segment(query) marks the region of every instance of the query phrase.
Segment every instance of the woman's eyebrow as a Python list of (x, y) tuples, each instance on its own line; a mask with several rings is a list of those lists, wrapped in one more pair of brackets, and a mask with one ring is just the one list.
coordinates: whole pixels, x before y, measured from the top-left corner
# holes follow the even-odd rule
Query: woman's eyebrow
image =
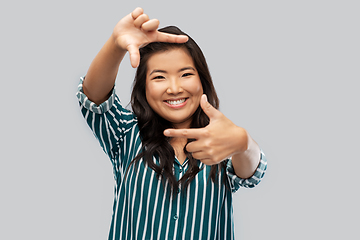
[(164, 70), (155, 69), (148, 75), (150, 76), (154, 73), (168, 73)]
[[(158, 69), (154, 69), (149, 75), (150, 76), (155, 73), (167, 73), (167, 71)], [(189, 66), (190, 67), (185, 67), (180, 69), (178, 72), (181, 72), (187, 70), (191, 70), (195, 71), (195, 70), (194, 68)]]
[(178, 72), (181, 72), (187, 70), (191, 70), (195, 71), (196, 70), (192, 67), (183, 67), (185, 68), (181, 68)]

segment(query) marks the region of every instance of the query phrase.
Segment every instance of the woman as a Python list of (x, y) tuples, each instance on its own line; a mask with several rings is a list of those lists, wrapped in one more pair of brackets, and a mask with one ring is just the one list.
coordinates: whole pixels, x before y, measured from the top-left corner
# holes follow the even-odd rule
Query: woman
[[(232, 195), (240, 186), (253, 187), (259, 183), (266, 170), (266, 159), (258, 146), (245, 129), (238, 127), (217, 110), (218, 100), (205, 59), (200, 49), (192, 39), (175, 27), (168, 27), (157, 31), (159, 23), (156, 19), (149, 19), (140, 7), (124, 17), (115, 27), (112, 35), (94, 59), (85, 78), (81, 79), (77, 95), (79, 99), (82, 113), (113, 165), (115, 182), (115, 192), (112, 221), (108, 239), (230, 239), (234, 237), (232, 209)], [(127, 51), (130, 55), (131, 65), (137, 68), (131, 99), (133, 112), (124, 109), (115, 93), (114, 85), (119, 65)]]

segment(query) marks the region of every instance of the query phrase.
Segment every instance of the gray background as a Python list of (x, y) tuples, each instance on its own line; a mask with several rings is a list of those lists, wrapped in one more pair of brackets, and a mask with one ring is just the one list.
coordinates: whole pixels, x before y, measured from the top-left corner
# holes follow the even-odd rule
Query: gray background
[[(221, 111), (238, 125), (246, 128), (263, 149), (269, 161), (268, 171), (262, 183), (254, 189), (240, 189), (234, 196), (236, 239), (359, 239), (359, 181), (357, 177), (359, 165), (359, 89), (360, 37), (359, 28), (360, 18), (358, 1), (309, 0), (295, 1), (186, 1), (101, 1), (67, 0), (61, 1), (19, 0), (0, 3), (1, 118), (0, 185), (0, 239), (106, 239), (111, 219), (113, 195), (112, 166), (80, 115), (75, 94), (80, 76), (85, 74), (91, 61), (110, 35), (117, 21), (138, 6), (142, 6), (151, 18), (159, 18), (161, 26), (176, 25), (192, 36), (204, 50), (221, 102)], [(128, 103), (134, 71), (127, 56), (121, 66), (117, 90), (124, 103)]]

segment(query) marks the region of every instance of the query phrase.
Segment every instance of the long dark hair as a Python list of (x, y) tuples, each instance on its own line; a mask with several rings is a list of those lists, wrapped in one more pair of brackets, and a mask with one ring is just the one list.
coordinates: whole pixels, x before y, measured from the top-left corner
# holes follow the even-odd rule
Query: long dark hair
[[(157, 42), (151, 43), (140, 49), (140, 62), (135, 76), (131, 98), (131, 104), (133, 111), (137, 117), (142, 141), (142, 151), (132, 160), (131, 164), (136, 163), (142, 158), (145, 163), (157, 173), (157, 177), (163, 180), (167, 180), (173, 192), (177, 191), (179, 184), (185, 189), (200, 170), (197, 164), (197, 160), (193, 158), (191, 154), (186, 151), (186, 145), (184, 151), (189, 160), (189, 169), (178, 182), (173, 174), (173, 161), (175, 154), (173, 147), (169, 143), (170, 138), (163, 135), (163, 131), (168, 128), (173, 128), (172, 123), (159, 116), (149, 105), (146, 99), (146, 81), (147, 65), (148, 59), (156, 53), (162, 52), (176, 48), (182, 48), (190, 55), (198, 72), (204, 92), (207, 96), (209, 103), (213, 106), (218, 109), (219, 102), (205, 58), (200, 48), (193, 39), (178, 28), (173, 26), (169, 26), (158, 30), (158, 31), (179, 35), (186, 35), (190, 38), (187, 42), (182, 44)], [(209, 119), (199, 105), (193, 116), (190, 128), (202, 128), (209, 124)], [(210, 177), (214, 183), (221, 168), (225, 168), (225, 162), (211, 167)], [(153, 155), (159, 159), (159, 163), (153, 162)], [(188, 143), (194, 140), (188, 139)]]

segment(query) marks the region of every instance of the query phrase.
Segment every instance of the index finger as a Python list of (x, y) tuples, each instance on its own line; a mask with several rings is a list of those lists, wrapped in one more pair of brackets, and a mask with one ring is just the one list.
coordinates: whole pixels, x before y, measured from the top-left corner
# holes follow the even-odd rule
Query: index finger
[(161, 42), (178, 43), (184, 43), (188, 41), (188, 37), (185, 35), (178, 35), (166, 33), (160, 32), (158, 32), (157, 37), (157, 41)]
[(178, 137), (183, 138), (198, 139), (202, 134), (202, 130), (200, 129), (167, 129), (164, 131), (164, 135), (168, 137)]

